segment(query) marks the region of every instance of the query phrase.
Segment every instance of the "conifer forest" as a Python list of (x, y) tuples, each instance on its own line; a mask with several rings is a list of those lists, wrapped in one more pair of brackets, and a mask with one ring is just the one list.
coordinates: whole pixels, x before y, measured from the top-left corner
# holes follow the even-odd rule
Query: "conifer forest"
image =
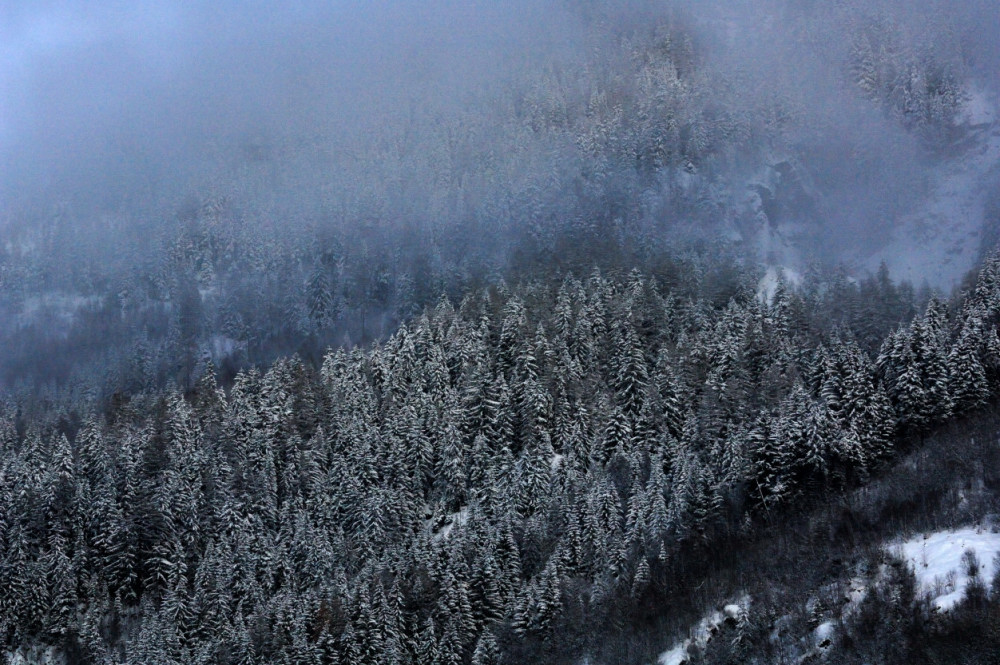
[(695, 665), (1000, 663), (1000, 82), (1000, 15), (992, 2), (639, 0), (246, 4), (233, 1), (92, 6), (74, 0), (14, 1), (0, 9), (0, 660), (9, 665)]

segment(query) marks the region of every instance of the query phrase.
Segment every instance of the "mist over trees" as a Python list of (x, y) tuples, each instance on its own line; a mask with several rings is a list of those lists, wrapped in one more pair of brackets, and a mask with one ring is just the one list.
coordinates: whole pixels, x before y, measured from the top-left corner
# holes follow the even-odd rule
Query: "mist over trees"
[[(861, 5), (815, 6), (778, 2), (742, 6), (588, 2), (505, 9), (389, 7), (371, 10), (306, 8), (280, 15), (229, 17), (224, 8), (128, 15), (124, 24), (59, 3), (38, 16), (14, 6), (7, 11), (23, 57), (4, 71), (3, 200), (3, 376), (8, 386), (90, 389), (96, 378), (104, 395), (171, 380), (189, 388), (200, 359), (245, 366), (297, 351), (317, 360), (325, 346), (377, 339), (444, 293), (458, 299), (466, 288), (506, 276), (620, 267), (654, 267), (659, 257), (707, 240), (756, 261), (775, 255), (765, 238), (776, 227), (794, 224), (805, 260), (835, 265), (856, 245), (884, 240), (894, 217), (922, 190), (926, 171), (951, 135), (964, 81), (975, 77), (989, 46), (968, 42), (976, 7)], [(68, 63), (79, 69), (73, 85), (65, 85), (49, 66)], [(120, 35), (129, 26), (152, 40), (144, 51)], [(525, 30), (516, 12), (536, 20)]]
[[(998, 505), (995, 473), (980, 468), (954, 499), (933, 465), (906, 456), (933, 453), (947, 430), (994, 414), (1000, 390), (1000, 265), (994, 209), (979, 233), (981, 264), (949, 293), (864, 269), (947, 166), (994, 130), (967, 119), (972, 94), (994, 94), (1000, 54), (992, 2), (645, 1), (307, 3), (283, 9), (233, 2), (90, 7), (56, 0), (0, 7), (0, 641), (5, 657), (36, 660), (49, 649), (67, 663), (267, 663), (380, 664), (647, 663), (663, 648), (652, 635), (690, 623), (720, 571), (744, 577), (754, 561), (762, 580), (793, 577), (768, 552), (805, 534), (810, 546), (850, 557), (862, 526), (953, 501), (978, 520)], [(903, 567), (875, 581), (857, 616), (843, 616), (829, 662), (936, 662), (962, 641), (989, 646), (999, 598), (978, 587), (955, 615), (935, 617)], [(766, 593), (716, 628), (726, 636), (685, 662), (776, 662), (782, 620), (816, 628), (823, 612), (772, 603)], [(973, 450), (989, 461), (996, 452), (960, 434), (942, 466)], [(864, 622), (880, 613), (895, 618), (883, 631)], [(912, 480), (914, 496), (881, 485)], [(858, 507), (850, 497), (880, 487)]]

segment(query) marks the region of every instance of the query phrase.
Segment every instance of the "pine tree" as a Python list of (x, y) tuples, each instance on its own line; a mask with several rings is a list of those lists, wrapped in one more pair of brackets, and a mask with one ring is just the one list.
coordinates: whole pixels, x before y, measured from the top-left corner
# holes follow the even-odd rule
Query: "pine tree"
[(100, 428), (93, 416), (87, 418), (77, 437), (77, 448), (79, 452), (80, 470), (84, 478), (94, 487), (106, 483), (112, 470), (112, 461), (108, 453), (107, 446)]
[(748, 446), (753, 459), (752, 485), (750, 491), (753, 502), (759, 500), (766, 507), (783, 502), (791, 496), (793, 488), (788, 475), (794, 458), (774, 428), (774, 418), (767, 416), (761, 416), (757, 420), (748, 437)]
[(667, 534), (670, 525), (669, 516), (669, 508), (666, 495), (667, 483), (664, 471), (664, 460), (658, 455), (650, 459), (650, 471), (645, 490), (648, 514), (646, 524), (650, 541), (655, 544), (661, 543)]
[(100, 588), (89, 588), (84, 596), (91, 602), (79, 621), (78, 638), (83, 657), (91, 662), (105, 662), (108, 657), (109, 645), (100, 632), (102, 623), (111, 611), (107, 598), (107, 590)]
[(811, 479), (814, 483), (825, 484), (830, 471), (833, 441), (837, 429), (836, 420), (831, 416), (826, 403), (817, 403), (812, 405), (806, 418), (805, 427), (805, 444), (801, 461), (802, 468), (806, 478)]
[(964, 412), (976, 409), (986, 404), (990, 395), (990, 390), (985, 371), (978, 353), (982, 334), (976, 322), (964, 329), (949, 354), (948, 363), (952, 379), (950, 385), (956, 412)]
[(501, 661), (501, 656), (499, 647), (495, 638), (491, 632), (487, 630), (482, 633), (477, 642), (472, 658), (472, 665), (500, 665)]
[(615, 374), (613, 382), (617, 403), (624, 413), (633, 417), (637, 417), (641, 409), (648, 379), (648, 372), (643, 352), (637, 334), (628, 320), (624, 319), (618, 327), (615, 345), (616, 353), (614, 365)]
[(445, 424), (440, 444), (440, 448), (435, 475), (441, 487), (440, 492), (442, 499), (450, 511), (456, 510), (467, 501), (467, 468), (462, 437), (457, 425), (449, 418)]
[(649, 587), (651, 576), (650, 566), (645, 556), (642, 556), (637, 567), (634, 575), (631, 590), (632, 598), (641, 598), (646, 589)]
[(50, 470), (51, 477), (49, 484), (51, 488), (48, 499), (47, 516), (50, 527), (66, 540), (74, 539), (78, 521), (77, 498), (79, 490), (75, 457), (69, 442), (64, 433), (55, 437)]
[(899, 423), (902, 427), (920, 431), (930, 424), (934, 408), (924, 381), (924, 372), (914, 347), (919, 345), (914, 343), (913, 335), (910, 330), (900, 329), (891, 335), (883, 345), (877, 363), (896, 411)]
[(944, 422), (951, 414), (953, 407), (950, 390), (951, 378), (947, 358), (947, 323), (941, 302), (932, 298), (924, 316), (912, 325), (912, 344), (916, 362), (928, 401), (926, 417), (928, 423)]
[(334, 294), (327, 267), (321, 263), (317, 263), (306, 282), (306, 301), (309, 318), (316, 328), (322, 330), (328, 328), (336, 318), (338, 314)]
[(58, 534), (49, 539), (48, 550), (43, 556), (41, 563), (48, 589), (46, 631), (54, 640), (64, 639), (70, 631), (76, 627), (78, 606), (77, 587), (77, 574), (70, 558), (66, 552), (66, 544)]
[(439, 665), (461, 665), (464, 661), (464, 650), (463, 641), (460, 634), (459, 622), (456, 617), (452, 616), (446, 621), (444, 630), (438, 644), (437, 652)]
[(625, 542), (630, 551), (642, 550), (645, 535), (648, 530), (647, 517), (651, 512), (645, 491), (640, 487), (633, 491), (629, 498), (625, 524)]
[(840, 439), (835, 444), (835, 450), (840, 460), (842, 466), (851, 477), (863, 480), (867, 479), (867, 475), (871, 464), (871, 458), (864, 444), (853, 429), (848, 428), (842, 432)]
[(414, 654), (416, 663), (432, 665), (444, 665), (440, 655), (434, 622), (432, 618), (428, 618), (423, 629), (420, 634), (415, 646)]
[(790, 394), (782, 403), (772, 433), (774, 446), (770, 463), (776, 465), (779, 474), (786, 478), (795, 487), (789, 487), (789, 491), (799, 491), (806, 482), (812, 479), (813, 469), (806, 462), (807, 457), (814, 456), (814, 451), (810, 450), (811, 446), (809, 426), (813, 410), (810, 398), (802, 384), (795, 384)]
[(633, 445), (632, 426), (627, 414), (620, 408), (614, 406), (604, 432), (604, 438), (601, 449), (600, 462), (605, 464), (617, 455), (627, 459), (631, 453)]

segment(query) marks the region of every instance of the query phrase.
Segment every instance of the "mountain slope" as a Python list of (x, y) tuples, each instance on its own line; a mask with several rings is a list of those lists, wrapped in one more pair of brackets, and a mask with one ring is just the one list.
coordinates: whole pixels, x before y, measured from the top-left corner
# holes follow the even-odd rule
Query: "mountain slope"
[(889, 244), (867, 256), (861, 254), (863, 265), (874, 272), (881, 261), (885, 261), (893, 275), (916, 285), (926, 282), (930, 287), (947, 292), (958, 284), (979, 259), (988, 204), (1000, 184), (1000, 123), (997, 119), (997, 101), (995, 92), (985, 88), (973, 88), (968, 91), (965, 107), (960, 117), (960, 128), (964, 137), (952, 150), (953, 154), (947, 158), (935, 169), (926, 198), (915, 205), (915, 211), (895, 221)]

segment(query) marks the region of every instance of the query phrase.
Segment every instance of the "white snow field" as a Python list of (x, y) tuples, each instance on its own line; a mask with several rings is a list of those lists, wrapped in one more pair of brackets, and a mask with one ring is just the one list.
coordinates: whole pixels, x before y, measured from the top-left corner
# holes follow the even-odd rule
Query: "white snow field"
[(963, 598), (970, 579), (963, 557), (966, 550), (973, 550), (979, 562), (979, 576), (988, 589), (996, 571), (995, 559), (1000, 551), (1000, 533), (970, 527), (957, 530), (937, 532), (915, 537), (898, 546), (902, 556), (915, 572), (920, 592), (932, 594), (934, 607), (942, 611), (949, 611)]

